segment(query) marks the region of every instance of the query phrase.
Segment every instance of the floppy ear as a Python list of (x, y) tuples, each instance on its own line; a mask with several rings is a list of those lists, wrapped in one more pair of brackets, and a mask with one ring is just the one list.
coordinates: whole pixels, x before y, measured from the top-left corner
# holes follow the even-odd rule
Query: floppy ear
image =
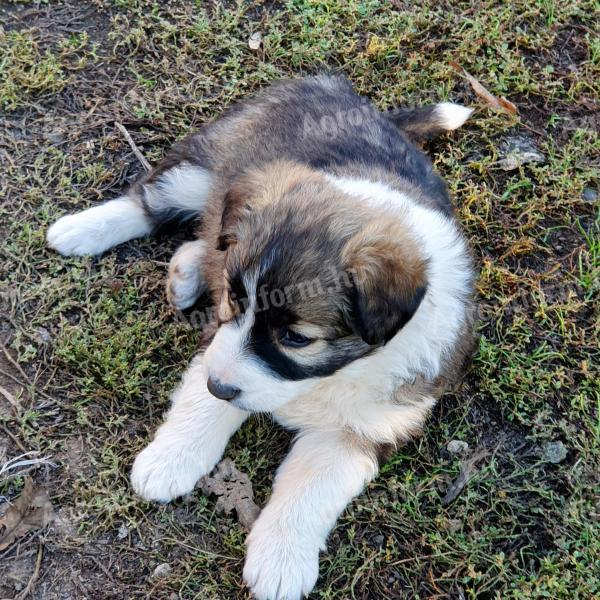
[(234, 182), (224, 197), (221, 221), (221, 233), (218, 238), (217, 249), (223, 250), (236, 241), (236, 226), (239, 221), (252, 212), (263, 208), (279, 198), (294, 187), (310, 181), (321, 181), (314, 172), (304, 166), (288, 161), (272, 161), (264, 169), (252, 169), (240, 175)]
[(257, 190), (252, 179), (248, 176), (240, 176), (233, 184), (226, 194), (223, 200), (223, 210), (221, 218), (221, 231), (217, 241), (217, 250), (224, 251), (232, 244), (236, 242), (235, 226), (245, 214), (249, 214), (252, 210), (252, 199), (255, 195)]
[(367, 344), (374, 345), (385, 344), (410, 320), (418, 308), (425, 294), (427, 286), (426, 273), (427, 261), (422, 257), (417, 244), (398, 224), (380, 223), (370, 223), (368, 226), (349, 240), (344, 251), (345, 267), (351, 274), (353, 280), (351, 325)]

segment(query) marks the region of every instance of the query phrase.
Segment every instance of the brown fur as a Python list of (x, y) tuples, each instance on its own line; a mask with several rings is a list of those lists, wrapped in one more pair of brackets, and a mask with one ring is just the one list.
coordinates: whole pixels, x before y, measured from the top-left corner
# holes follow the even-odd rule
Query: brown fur
[[(417, 308), (427, 286), (427, 264), (413, 235), (400, 223), (355, 202), (328, 183), (321, 170), (311, 165), (320, 140), (303, 139), (300, 117), (312, 114), (335, 114), (336, 84), (321, 80), (319, 96), (314, 95), (317, 79), (299, 85), (284, 82), (225, 113), (221, 118), (203, 127), (201, 132), (180, 142), (143, 181), (141, 186), (155, 182), (169, 168), (184, 163), (201, 166), (214, 176), (198, 234), (210, 248), (203, 262), (203, 272), (222, 321), (236, 314), (228, 295), (229, 278), (236, 269), (253, 270), (271, 238), (289, 226), (297, 247), (289, 262), (281, 265), (282, 282), (295, 287), (289, 293), (289, 302), (301, 321), (317, 328), (321, 337), (332, 338), (349, 333), (344, 328), (354, 319), (357, 336), (351, 336), (335, 351), (358, 357), (372, 345), (386, 342)], [(380, 145), (377, 122), (366, 122), (357, 129), (357, 158), (328, 164), (327, 172), (342, 177), (356, 177), (384, 183), (427, 208), (451, 215), (452, 210), (442, 180), (422, 165), (419, 151), (413, 147), (405, 152), (407, 171), (390, 163), (370, 161), (363, 150)], [(472, 310), (463, 337), (450, 355), (445, 356), (441, 374), (434, 382), (419, 381), (399, 387), (395, 393), (396, 402), (418, 402), (427, 397), (438, 397), (458, 378), (474, 344)], [(308, 303), (301, 290), (318, 276), (320, 285), (335, 286), (331, 273), (348, 273), (356, 293), (353, 301), (338, 293), (314, 295)], [(412, 135), (427, 135), (439, 129), (437, 122), (423, 122), (430, 110), (411, 113), (401, 111), (388, 117)], [(304, 245), (300, 230), (315, 240)], [(463, 300), (473, 308), (472, 297)], [(304, 358), (310, 360), (309, 350)]]

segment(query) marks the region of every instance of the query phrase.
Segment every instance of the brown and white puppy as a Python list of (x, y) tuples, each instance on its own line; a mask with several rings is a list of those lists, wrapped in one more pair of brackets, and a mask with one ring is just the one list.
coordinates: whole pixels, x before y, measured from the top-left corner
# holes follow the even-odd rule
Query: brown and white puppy
[(48, 232), (48, 244), (64, 255), (99, 254), (122, 242), (148, 234), (165, 223), (200, 217), (199, 239), (184, 244), (171, 259), (167, 296), (176, 308), (188, 308), (207, 287), (216, 306), (217, 330), (207, 348), (193, 359), (172, 399), (172, 407), (150, 445), (136, 458), (131, 475), (134, 489), (144, 498), (164, 502), (186, 493), (220, 460), (229, 439), (251, 413), (268, 412), (282, 425), (298, 432), (292, 450), (278, 470), (271, 498), (249, 535), (244, 578), (258, 599), (294, 600), (310, 592), (318, 576), (318, 556), (339, 514), (375, 475), (382, 455), (418, 433), (437, 398), (458, 376), (473, 343), (473, 271), (466, 244), (453, 217), (446, 187), (427, 158), (409, 141), (460, 127), (472, 111), (450, 103), (381, 114), (342, 78), (321, 76), (280, 83), (239, 105), (174, 147), (170, 154), (123, 197), (57, 221)]

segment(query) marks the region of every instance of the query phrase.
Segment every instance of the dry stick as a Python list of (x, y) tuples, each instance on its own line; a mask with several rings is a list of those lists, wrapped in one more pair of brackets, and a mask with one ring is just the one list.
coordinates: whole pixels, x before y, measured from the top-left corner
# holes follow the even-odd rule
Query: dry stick
[(25, 589), (17, 595), (15, 596), (15, 600), (24, 600), (32, 592), (34, 585), (36, 581), (39, 576), (43, 554), (43, 545), (40, 541), (38, 548), (37, 558), (34, 571)]
[(20, 404), (10, 392), (4, 388), (5, 387), (0, 386), (0, 393), (11, 405), (16, 415), (20, 409)]
[(129, 133), (123, 125), (119, 122), (115, 120), (115, 125), (123, 135), (127, 141), (136, 156), (146, 171), (147, 172), (151, 171), (151, 166), (137, 146)]
[(16, 377), (10, 373), (0, 368), (0, 373), (8, 377), (16, 383), (26, 389), (32, 388), (37, 393), (44, 397), (53, 403), (55, 399), (42, 390), (37, 388), (32, 382), (30, 382), (28, 377), (22, 370), (18, 364), (10, 356), (2, 344), (0, 342), (0, 348), (2, 348), (9, 359), (11, 363), (17, 365), (20, 372), (25, 378), (25, 381), (20, 380)]
[(486, 448), (481, 448), (474, 452), (472, 456), (465, 460), (461, 461), (459, 475), (455, 481), (451, 484), (441, 502), (443, 506), (446, 506), (456, 499), (460, 494), (473, 476), (477, 463), (482, 459), (490, 455)]
[(20, 365), (10, 354), (4, 344), (0, 342), (0, 346), (7, 359), (16, 368), (26, 381), (28, 381), (29, 377), (24, 371)]
[(9, 436), (21, 451), (25, 453), (27, 451), (25, 447), (16, 436), (13, 435), (4, 425), (0, 425), (0, 429), (2, 429), (5, 433), (5, 434)]

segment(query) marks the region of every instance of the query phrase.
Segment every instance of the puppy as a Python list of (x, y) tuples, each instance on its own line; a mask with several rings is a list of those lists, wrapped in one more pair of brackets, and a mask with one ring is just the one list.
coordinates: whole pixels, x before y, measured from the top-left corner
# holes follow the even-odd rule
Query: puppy
[(248, 535), (244, 579), (256, 598), (263, 600), (296, 600), (311, 591), (318, 577), (318, 557), (339, 514), (376, 474), (381, 460), (399, 444), (418, 434), (437, 398), (459, 375), (474, 341), (473, 267), (465, 241), (456, 223), (444, 182), (433, 170), (430, 160), (410, 142), (460, 127), (472, 111), (451, 103), (382, 113), (355, 92), (343, 77), (320, 76), (279, 83), (232, 109), (180, 143), (124, 196), (59, 220), (47, 231), (48, 244), (63, 255), (100, 254), (122, 242), (150, 234), (162, 225), (200, 219), (198, 239), (185, 244), (175, 253), (169, 269), (168, 298), (176, 309), (188, 309), (207, 288), (214, 303), (215, 322), (213, 340), (192, 361), (172, 399), (172, 407), (151, 443), (136, 457), (131, 474), (133, 488), (143, 499), (166, 502), (192, 491), (199, 478), (210, 472), (220, 459), (229, 439), (252, 413), (267, 412), (282, 425), (298, 433), (292, 449), (278, 470), (270, 500)]

